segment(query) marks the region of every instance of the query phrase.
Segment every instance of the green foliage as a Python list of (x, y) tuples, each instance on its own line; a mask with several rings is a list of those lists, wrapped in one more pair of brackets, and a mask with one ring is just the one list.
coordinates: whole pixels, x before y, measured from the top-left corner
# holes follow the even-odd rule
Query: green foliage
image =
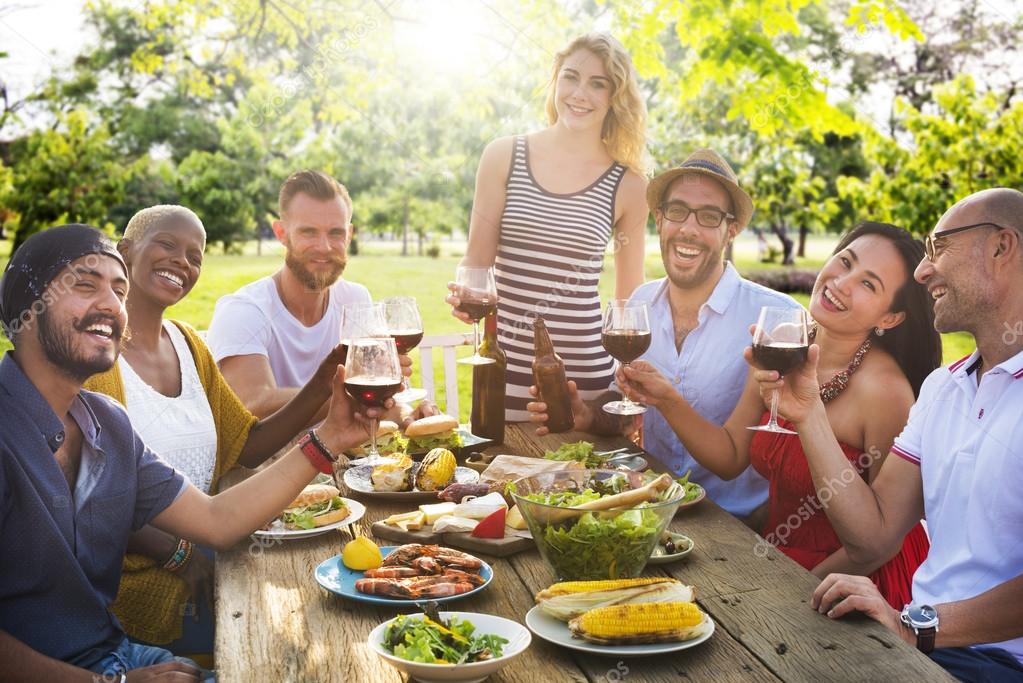
[(83, 112), (72, 112), (58, 117), (58, 125), (53, 129), (36, 131), (16, 143), (14, 156), (19, 160), (11, 172), (2, 200), (2, 205), (19, 216), (14, 245), (15, 249), (32, 234), (42, 229), (69, 222), (91, 223), (110, 231), (113, 227), (105, 220), (109, 207), (120, 203), (124, 196), (125, 185), (135, 170), (134, 164), (125, 165), (111, 147), (109, 130), (102, 123), (90, 128), (90, 117)]
[(898, 120), (911, 138), (908, 148), (878, 133), (866, 137), (865, 153), (872, 167), (869, 177), (863, 180), (851, 178), (841, 180), (838, 186), (842, 196), (852, 202), (858, 210), (877, 219), (894, 223), (919, 234), (929, 232), (947, 208), (965, 195), (990, 187), (1023, 187), (1023, 159), (1018, 152), (1023, 147), (1023, 101), (1011, 104), (991, 93), (979, 94), (971, 77), (962, 77), (935, 89), (936, 110), (931, 113), (919, 111), (908, 103), (900, 102)]

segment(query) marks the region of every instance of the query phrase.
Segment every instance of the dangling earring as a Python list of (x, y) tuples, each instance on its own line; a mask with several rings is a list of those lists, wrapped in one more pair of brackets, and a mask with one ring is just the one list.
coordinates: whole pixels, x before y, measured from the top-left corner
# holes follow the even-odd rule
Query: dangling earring
[(874, 332), (877, 337), (881, 337), (885, 334), (885, 330), (881, 328), (875, 328)]

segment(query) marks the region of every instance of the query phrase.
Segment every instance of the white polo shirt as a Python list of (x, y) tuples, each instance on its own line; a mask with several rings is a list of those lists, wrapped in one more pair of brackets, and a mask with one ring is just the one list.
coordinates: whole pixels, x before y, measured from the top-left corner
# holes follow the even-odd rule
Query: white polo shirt
[[(907, 425), (892, 447), (892, 452), (921, 467), (925, 508), (931, 545), (928, 557), (914, 575), (912, 593), (915, 604), (937, 604), (968, 599), (1023, 574), (1023, 351), (985, 373), (978, 384), (976, 372), (981, 359), (977, 351), (948, 367), (935, 370), (923, 384), (918, 401), (911, 410)], [(990, 645), (1005, 648), (1023, 662), (1023, 637)]]
[(227, 357), (256, 354), (266, 356), (278, 387), (302, 387), (309, 381), (323, 360), (340, 341), (341, 308), (348, 303), (371, 303), (370, 293), (363, 285), (340, 279), (329, 288), (329, 301), (322, 319), (311, 326), (305, 326), (288, 311), (281, 299), (272, 276), (267, 276), (244, 286), (235, 293), (221, 297), (216, 304), (206, 341), (217, 363)]
[[(732, 413), (743, 391), (749, 368), (742, 355), (751, 342), (749, 326), (756, 323), (762, 306), (795, 307), (800, 305), (791, 297), (742, 278), (731, 263), (726, 263), (724, 271), (713, 291), (698, 311), (698, 325), (686, 337), (680, 351), (676, 349), (674, 328), (667, 288), (667, 278), (647, 282), (634, 292), (630, 300), (648, 302), (652, 336), (650, 347), (641, 357), (660, 371), (698, 414), (716, 425), (722, 425)], [(691, 470), (691, 480), (702, 485), (711, 499), (731, 514), (742, 517), (747, 516), (768, 499), (768, 483), (750, 466), (736, 480), (722, 480), (697, 462), (683, 445), (661, 413), (652, 407), (643, 416), (644, 448), (678, 475)]]

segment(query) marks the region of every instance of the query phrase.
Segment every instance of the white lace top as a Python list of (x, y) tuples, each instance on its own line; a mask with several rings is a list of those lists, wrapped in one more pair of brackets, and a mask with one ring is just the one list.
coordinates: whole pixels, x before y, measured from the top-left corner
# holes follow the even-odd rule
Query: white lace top
[(216, 428), (209, 402), (199, 378), (195, 362), (183, 333), (172, 322), (164, 320), (164, 329), (170, 337), (177, 355), (181, 371), (181, 391), (178, 397), (168, 397), (155, 390), (139, 377), (122, 355), (118, 361), (125, 389), (126, 408), (134, 428), (149, 448), (186, 477), (201, 491), (209, 493), (216, 460), (217, 444)]

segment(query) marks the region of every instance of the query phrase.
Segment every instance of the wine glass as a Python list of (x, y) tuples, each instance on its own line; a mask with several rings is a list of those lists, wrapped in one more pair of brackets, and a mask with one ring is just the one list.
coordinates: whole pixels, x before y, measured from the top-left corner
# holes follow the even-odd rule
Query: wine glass
[[(651, 341), (651, 332), (649, 322), (648, 307), (645, 302), (632, 302), (621, 299), (612, 299), (605, 308), (601, 338), (604, 349), (624, 366), (639, 357), (649, 348)], [(647, 408), (630, 400), (626, 395), (621, 400), (603, 404), (603, 410), (609, 413), (620, 415), (634, 415), (646, 412)]]
[(374, 303), (355, 303), (342, 306), (340, 332), (340, 341), (344, 348), (342, 363), (346, 361), (348, 348), (351, 340), (356, 338), (376, 336), (381, 337), (389, 335), (383, 303), (372, 302)]
[[(753, 338), (752, 355), (754, 364), (763, 369), (777, 371), (781, 377), (802, 365), (808, 358), (808, 328), (806, 311), (802, 308), (786, 308), (765, 306), (761, 310)], [(781, 427), (777, 421), (777, 414), (779, 394), (777, 390), (773, 390), (769, 420), (766, 424), (747, 427), (751, 430), (795, 435), (797, 432)]]
[(467, 314), (474, 322), (474, 355), (461, 359), (457, 363), (475, 365), (494, 364), (494, 359), (484, 357), (479, 354), (479, 321), (497, 309), (498, 299), (493, 267), (458, 267), (456, 276), (457, 294), (460, 300), (457, 310)]
[[(385, 317), (390, 336), (394, 339), (399, 354), (408, 355), (422, 340), (424, 333), (423, 322), (414, 297), (406, 296), (396, 296), (384, 300), (383, 304)], [(395, 401), (407, 403), (425, 398), (427, 394), (426, 389), (409, 387), (394, 396)]]
[[(364, 337), (350, 338), (345, 368), (345, 387), (348, 394), (366, 408), (383, 408), (386, 401), (397, 393), (401, 387), (403, 378), (395, 340), (388, 337)], [(375, 465), (385, 460), (381, 457), (377, 447), (378, 418), (370, 418), (371, 446), (366, 457), (352, 461), (351, 465)]]

